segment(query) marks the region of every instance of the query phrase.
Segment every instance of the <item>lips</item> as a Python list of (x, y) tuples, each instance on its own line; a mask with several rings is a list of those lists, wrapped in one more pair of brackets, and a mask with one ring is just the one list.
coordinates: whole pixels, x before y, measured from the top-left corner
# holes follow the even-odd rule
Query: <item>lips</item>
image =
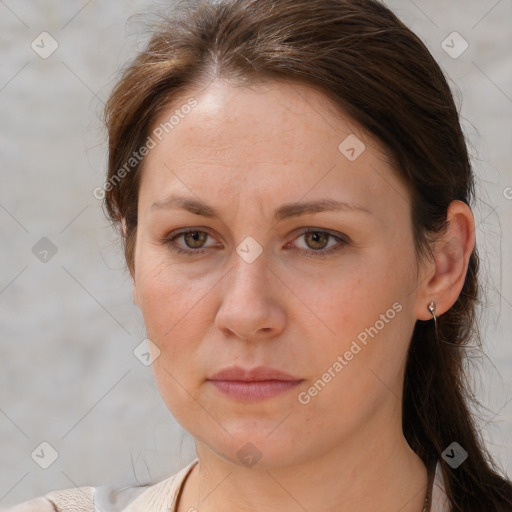
[(265, 366), (260, 366), (250, 369), (244, 369), (237, 366), (233, 366), (224, 369), (215, 374), (207, 380), (220, 381), (244, 381), (248, 382), (276, 380), (281, 381), (298, 381), (302, 380), (301, 378), (290, 374), (280, 370)]
[(233, 400), (245, 402), (257, 401), (278, 395), (294, 388), (305, 380), (280, 370), (269, 367), (261, 366), (250, 369), (244, 369), (240, 367), (234, 366), (220, 371), (208, 379), (218, 391)]

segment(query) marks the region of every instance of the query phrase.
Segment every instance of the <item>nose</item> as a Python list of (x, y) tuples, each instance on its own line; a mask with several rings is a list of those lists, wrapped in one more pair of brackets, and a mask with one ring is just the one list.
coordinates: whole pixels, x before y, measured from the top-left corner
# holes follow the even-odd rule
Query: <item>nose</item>
[(286, 313), (284, 305), (286, 294), (283, 286), (273, 270), (268, 266), (268, 262), (262, 253), (255, 261), (248, 263), (235, 254), (233, 267), (222, 282), (222, 301), (215, 320), (216, 327), (227, 337), (237, 337), (248, 341), (276, 337), (284, 330), (286, 323)]

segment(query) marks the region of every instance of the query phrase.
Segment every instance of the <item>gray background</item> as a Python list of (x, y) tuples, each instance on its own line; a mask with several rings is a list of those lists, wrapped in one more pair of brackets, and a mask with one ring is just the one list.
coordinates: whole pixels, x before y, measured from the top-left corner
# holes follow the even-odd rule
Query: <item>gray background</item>
[[(131, 285), (119, 244), (92, 192), (103, 183), (106, 155), (105, 136), (99, 115), (121, 65), (140, 47), (140, 23), (126, 23), (129, 16), (156, 4), (148, 1), (30, 1), (0, 0), (0, 152), (1, 156), (0, 221), (1, 238), (0, 281), (0, 506), (7, 506), (53, 490), (88, 485), (141, 483), (161, 479), (181, 468), (195, 456), (193, 441), (169, 414), (156, 389), (150, 367), (144, 366), (132, 353), (145, 337), (142, 319), (131, 298)], [(511, 149), (512, 79), (512, 0), (399, 1), (388, 4), (425, 42), (450, 78), (460, 108), (478, 179), (479, 200), (474, 210), (478, 225), (477, 234), (486, 285), (486, 299), (482, 307), (482, 335), (487, 356), (478, 361), (473, 374), (478, 398), (483, 402), (482, 435), (499, 463), (512, 477), (512, 281), (510, 262), (512, 231), (512, 191)], [(44, 60), (30, 46), (43, 30), (49, 32), (60, 46), (51, 56)], [(45, 440), (58, 452), (58, 459), (47, 469), (42, 469), (30, 455)], [(454, 60), (440, 45), (455, 30), (470, 44), (462, 55)], [(58, 251), (45, 257), (32, 248), (45, 236)]]

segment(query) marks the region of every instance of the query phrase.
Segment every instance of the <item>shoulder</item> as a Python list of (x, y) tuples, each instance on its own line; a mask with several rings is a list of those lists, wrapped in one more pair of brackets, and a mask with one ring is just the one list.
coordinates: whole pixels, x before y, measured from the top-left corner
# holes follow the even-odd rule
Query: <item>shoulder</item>
[(0, 512), (55, 512), (55, 509), (51, 503), (46, 498), (42, 497), (38, 497), (9, 508), (1, 508)]
[(153, 512), (166, 512), (170, 511), (174, 512), (176, 501), (186, 478), (198, 462), (198, 459), (196, 458), (179, 472), (165, 480), (148, 488), (124, 509), (123, 512), (146, 512), (150, 510)]
[(40, 496), (7, 509), (1, 509), (1, 512), (94, 512), (94, 504), (93, 500), (94, 492), (94, 487), (81, 487), (49, 492), (44, 496)]
[(199, 460), (195, 459), (180, 471), (164, 480), (153, 485), (137, 486), (131, 486), (119, 488), (109, 485), (94, 487), (83, 487), (54, 491), (6, 509), (0, 507), (0, 512), (94, 512), (98, 511), (121, 512), (140, 512), (149, 510), (165, 512), (170, 505), (172, 507), (186, 477)]

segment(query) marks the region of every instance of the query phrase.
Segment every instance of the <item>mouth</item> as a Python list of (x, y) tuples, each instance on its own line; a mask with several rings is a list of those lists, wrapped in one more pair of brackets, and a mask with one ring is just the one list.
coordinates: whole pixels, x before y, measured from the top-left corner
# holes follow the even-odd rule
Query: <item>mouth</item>
[(239, 367), (231, 367), (224, 369), (207, 379), (217, 390), (232, 399), (247, 402), (261, 400), (275, 396), (290, 390), (302, 383), (304, 379), (276, 369), (268, 367), (262, 366), (247, 370)]
[(303, 381), (283, 381), (279, 380), (257, 381), (247, 382), (249, 381), (232, 381), (212, 380), (211, 383), (222, 393), (232, 399), (243, 401), (255, 401), (260, 400), (278, 395), (299, 385)]

